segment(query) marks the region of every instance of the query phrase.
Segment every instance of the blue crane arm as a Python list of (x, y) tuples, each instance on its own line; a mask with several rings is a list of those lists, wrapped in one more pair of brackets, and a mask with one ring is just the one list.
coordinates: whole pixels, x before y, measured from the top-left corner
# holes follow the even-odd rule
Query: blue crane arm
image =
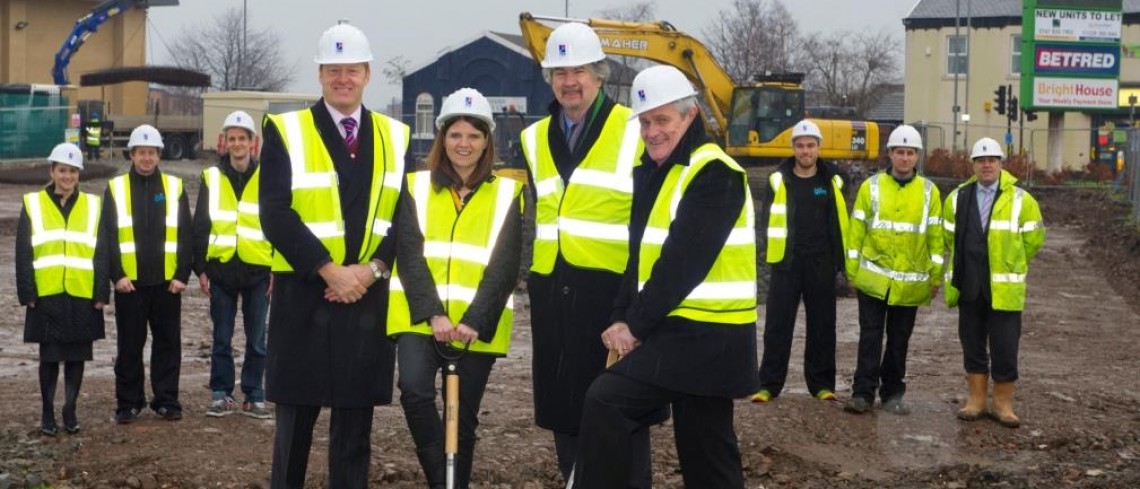
[(52, 72), (54, 83), (58, 85), (67, 85), (69, 82), (66, 71), (71, 58), (85, 42), (89, 36), (96, 32), (99, 27), (113, 17), (132, 8), (144, 0), (106, 0), (98, 5), (88, 14), (76, 21), (74, 28), (64, 41), (60, 49), (56, 54)]

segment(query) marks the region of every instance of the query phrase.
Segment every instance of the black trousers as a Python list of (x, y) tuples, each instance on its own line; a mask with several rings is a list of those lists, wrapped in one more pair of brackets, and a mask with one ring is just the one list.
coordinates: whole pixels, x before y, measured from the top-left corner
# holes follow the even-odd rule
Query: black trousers
[[(631, 450), (629, 456), (630, 469), (627, 484), (627, 489), (650, 489), (652, 484), (651, 447), (650, 428), (648, 427), (637, 430), (631, 434)], [(555, 432), (554, 437), (557, 460), (560, 472), (564, 481), (569, 481), (572, 477), (578, 455), (579, 443), (579, 436)]]
[[(437, 352), (434, 337), (416, 334), (401, 334), (397, 340), (400, 400), (408, 426), (416, 446), (416, 452), (430, 489), (444, 488), (446, 484), (446, 465), (444, 424), (436, 404), (436, 378), (442, 374), (447, 362)], [(488, 378), (496, 359), (490, 355), (467, 353), (456, 362), (459, 381), (459, 432), (455, 474), (456, 488), (464, 489), (468, 488), (477, 436), (478, 414)]]
[(133, 293), (115, 293), (115, 311), (117, 330), (117, 353), (114, 366), (117, 404), (117, 409), (141, 409), (145, 406), (143, 350), (147, 339), (148, 326), (153, 337), (150, 360), (153, 397), (149, 407), (156, 410), (162, 407), (182, 409), (178, 401), (181, 358), (180, 322), (181, 318), (181, 295), (170, 293), (165, 285), (137, 286)]
[[(853, 396), (861, 397), (869, 401), (874, 401), (876, 388), (882, 401), (905, 394), (906, 386), (904, 382), (909, 341), (914, 328), (917, 310), (915, 306), (889, 306), (886, 299), (878, 299), (864, 294), (858, 292), (860, 334), (857, 364), (853, 386)], [(886, 335), (886, 350), (883, 352), (883, 343), (884, 331)]]
[(626, 487), (631, 465), (630, 455), (633, 432), (645, 429), (662, 407), (672, 406), (676, 446), (685, 488), (744, 489), (741, 459), (733, 424), (733, 399), (689, 395), (649, 384), (611, 372), (605, 372), (594, 381), (587, 393), (579, 437), (579, 449), (573, 487), (595, 489), (620, 489)]
[(958, 332), (963, 351), (964, 368), (967, 373), (985, 374), (990, 373), (995, 382), (1012, 382), (1018, 380), (1018, 356), (1021, 327), (1021, 311), (994, 311), (989, 301), (960, 301)]
[[(332, 489), (355, 489), (367, 487), (371, 449), (371, 433), (374, 407), (362, 408), (331, 408), (328, 456), (328, 487)], [(284, 404), (276, 404), (276, 428), (270, 485), (271, 489), (303, 489), (312, 440), (313, 427), (322, 407)]]
[(798, 307), (802, 298), (806, 317), (806, 340), (803, 363), (805, 383), (813, 397), (821, 390), (835, 391), (836, 361), (836, 316), (835, 271), (833, 260), (827, 253), (816, 256), (794, 257), (790, 271), (773, 267), (767, 296), (763, 345), (763, 354), (759, 372), (761, 388), (769, 391), (773, 397), (779, 395), (784, 386), (788, 368)]

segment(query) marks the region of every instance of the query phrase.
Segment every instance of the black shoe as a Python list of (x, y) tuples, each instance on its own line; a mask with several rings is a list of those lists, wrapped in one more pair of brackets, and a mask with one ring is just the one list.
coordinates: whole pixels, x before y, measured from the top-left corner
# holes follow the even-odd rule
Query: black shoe
[(182, 419), (182, 410), (177, 407), (162, 406), (156, 410), (156, 414), (163, 419), (169, 421), (177, 421)]
[(844, 404), (844, 410), (847, 412), (857, 414), (864, 414), (871, 408), (871, 402), (862, 397), (857, 396), (853, 396)]
[(58, 433), (59, 430), (57, 424), (51, 423), (53, 424), (45, 424), (41, 426), (40, 433), (45, 436), (51, 437), (55, 437)]
[(77, 421), (74, 425), (65, 425), (64, 430), (69, 434), (73, 435), (79, 433), (81, 428)]
[(130, 424), (137, 420), (139, 416), (139, 410), (136, 408), (119, 408), (115, 414), (115, 419), (116, 423), (121, 425)]
[(897, 415), (908, 415), (911, 411), (908, 405), (904, 403), (901, 395), (899, 395), (888, 399), (882, 402), (881, 408), (885, 411)]

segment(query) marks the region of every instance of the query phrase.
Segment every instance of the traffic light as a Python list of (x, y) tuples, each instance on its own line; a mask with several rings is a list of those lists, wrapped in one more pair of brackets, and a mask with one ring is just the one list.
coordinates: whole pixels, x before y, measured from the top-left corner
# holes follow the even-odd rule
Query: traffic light
[(1006, 114), (1007, 96), (1007, 89), (1006, 85), (1001, 85), (994, 92), (996, 96), (994, 100), (994, 110), (999, 114), (1004, 115)]
[(1026, 113), (1025, 111), (1025, 119), (1027, 122), (1031, 122), (1036, 121), (1038, 117), (1036, 113), (1034, 112), (1027, 111)]
[(1018, 118), (1018, 98), (1015, 96), (1010, 96), (1008, 103), (1008, 115), (1010, 120), (1016, 121)]

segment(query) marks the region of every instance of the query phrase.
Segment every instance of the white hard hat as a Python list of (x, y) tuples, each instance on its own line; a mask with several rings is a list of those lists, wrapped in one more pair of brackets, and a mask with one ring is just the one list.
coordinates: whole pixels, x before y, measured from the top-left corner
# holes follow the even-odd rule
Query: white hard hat
[(888, 149), (898, 147), (907, 147), (919, 150), (923, 149), (922, 138), (917, 129), (909, 125), (901, 125), (892, 131), (889, 137), (887, 145)]
[(971, 160), (989, 156), (996, 157), (1000, 160), (1004, 160), (1005, 156), (1000, 144), (996, 140), (986, 137), (980, 139), (974, 144), (971, 155)]
[(160, 149), (164, 148), (162, 137), (158, 130), (152, 126), (147, 124), (143, 124), (133, 129), (126, 148), (131, 149), (137, 146), (142, 146), (155, 147)]
[(796, 139), (802, 136), (812, 136), (822, 143), (822, 134), (818, 124), (806, 119), (797, 123), (793, 128), (791, 140), (794, 143)]
[(643, 113), (690, 96), (695, 96), (696, 92), (692, 85), (682, 72), (675, 67), (663, 65), (649, 67), (637, 74), (632, 83), (631, 90), (632, 113), (631, 119)]
[(561, 25), (553, 31), (547, 41), (545, 55), (541, 64), (542, 68), (574, 67), (587, 65), (605, 59), (606, 56), (602, 50), (598, 35), (588, 25), (572, 22)]
[(55, 162), (75, 167), (81, 170), (85, 169), (84, 168), (83, 158), (81, 149), (75, 144), (67, 142), (63, 142), (55, 146), (48, 157), (48, 161)]
[(363, 32), (359, 29), (346, 23), (342, 23), (331, 27), (322, 34), (318, 42), (318, 52), (313, 61), (319, 64), (352, 64), (372, 61), (373, 57), (368, 40)]
[(457, 116), (464, 115), (475, 117), (487, 123), (491, 131), (495, 128), (491, 106), (488, 100), (479, 92), (472, 88), (461, 88), (446, 97), (441, 106), (441, 111), (436, 120), (436, 128), (441, 129), (448, 120)]
[(253, 119), (248, 113), (239, 110), (231, 113), (226, 117), (221, 128), (223, 133), (230, 128), (239, 128), (246, 129), (255, 135), (257, 131)]

